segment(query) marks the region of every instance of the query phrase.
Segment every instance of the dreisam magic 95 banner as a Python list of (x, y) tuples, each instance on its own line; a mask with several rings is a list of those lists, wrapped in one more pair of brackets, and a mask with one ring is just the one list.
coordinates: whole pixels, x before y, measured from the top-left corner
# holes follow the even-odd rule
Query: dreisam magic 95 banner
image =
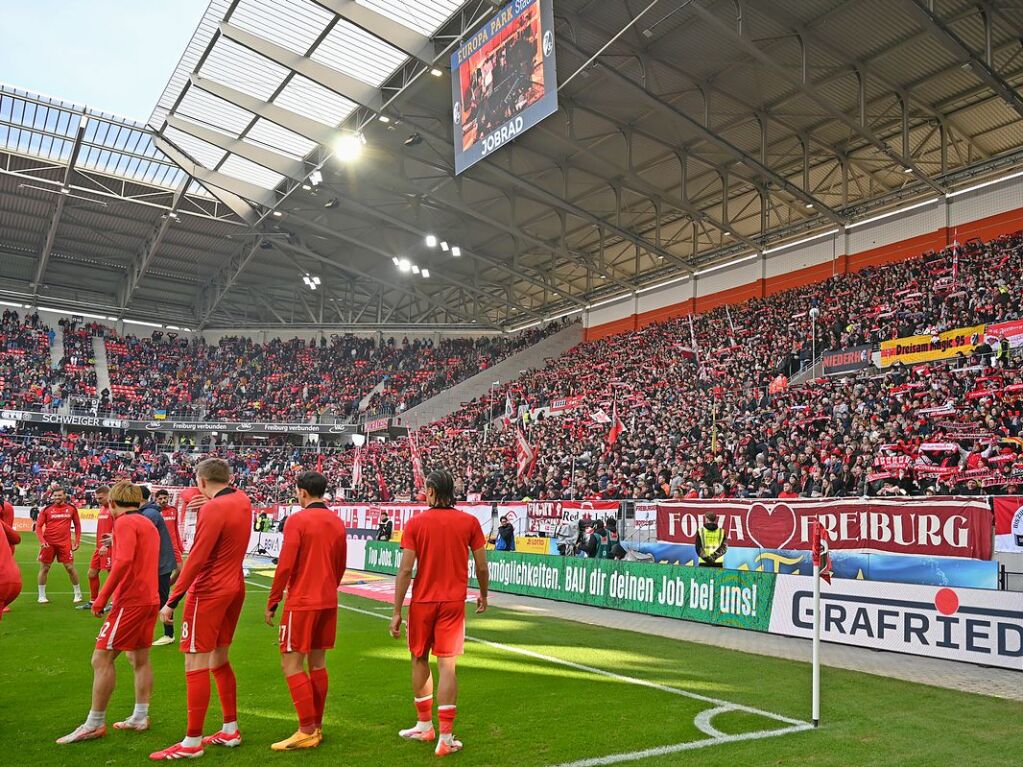
[(462, 172), (557, 110), (557, 88), (552, 0), (514, 0), (499, 11), (453, 53), (451, 60), (455, 157), (456, 173)]

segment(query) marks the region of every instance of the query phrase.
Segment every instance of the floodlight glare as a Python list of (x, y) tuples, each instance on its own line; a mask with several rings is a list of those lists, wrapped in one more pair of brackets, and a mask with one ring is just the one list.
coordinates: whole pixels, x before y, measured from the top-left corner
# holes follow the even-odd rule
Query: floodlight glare
[(355, 160), (359, 157), (366, 142), (363, 134), (344, 133), (335, 142), (334, 146), (335, 154), (339, 161), (347, 163)]
[(437, 237), (432, 234), (428, 234), (425, 239), (426, 245), (431, 248), (437, 247), (438, 242)]

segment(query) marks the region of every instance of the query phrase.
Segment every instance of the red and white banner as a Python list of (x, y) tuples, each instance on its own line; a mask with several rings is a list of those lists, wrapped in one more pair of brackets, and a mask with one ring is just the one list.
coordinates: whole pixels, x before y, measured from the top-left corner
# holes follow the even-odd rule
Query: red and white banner
[(619, 506), (619, 501), (536, 501), (527, 503), (528, 532), (554, 534), (563, 523), (575, 524), (582, 519), (605, 519), (611, 516), (616, 516)]
[(576, 396), (556, 399), (552, 401), (549, 407), (549, 412), (553, 414), (575, 409), (583, 404), (584, 397), (581, 394)]
[(819, 516), (832, 550), (862, 550), (892, 553), (971, 558), (991, 560), (994, 526), (993, 514), (985, 501), (967, 498), (885, 500), (869, 499), (787, 500), (700, 500), (657, 504), (657, 540), (678, 543), (692, 543), (705, 513), (714, 510), (731, 546), (771, 549), (810, 549), (813, 519)]
[(1023, 553), (1023, 496), (1002, 496), (993, 498), (995, 522), (995, 547), (997, 551), (1004, 552)]
[(1018, 348), (1023, 346), (1023, 320), (1013, 320), (986, 326), (985, 336), (988, 343), (995, 349), (998, 343), (1004, 335), (1010, 343), (1010, 348)]
[(537, 456), (535, 447), (530, 443), (521, 429), (517, 429), (516, 434), (516, 453), (517, 477), (530, 476), (534, 467)]

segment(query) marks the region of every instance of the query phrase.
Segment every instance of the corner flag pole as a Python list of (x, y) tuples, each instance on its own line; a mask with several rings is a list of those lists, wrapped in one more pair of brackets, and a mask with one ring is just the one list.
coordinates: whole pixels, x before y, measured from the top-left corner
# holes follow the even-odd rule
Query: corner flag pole
[(820, 613), (821, 547), (820, 519), (815, 517), (814, 522), (812, 540), (813, 550), (812, 554), (813, 566), (813, 628), (812, 651), (812, 726), (818, 728), (820, 720), (820, 643), (821, 621)]

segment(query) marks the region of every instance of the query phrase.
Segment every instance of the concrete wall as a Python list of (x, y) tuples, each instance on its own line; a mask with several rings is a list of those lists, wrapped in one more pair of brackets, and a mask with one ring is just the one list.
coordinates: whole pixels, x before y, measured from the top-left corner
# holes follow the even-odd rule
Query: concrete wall
[(587, 310), (583, 316), (588, 341), (688, 314), (705, 312), (726, 304), (735, 304), (828, 279), (832, 276), (913, 257), (948, 244), (977, 237), (985, 240), (1023, 229), (1023, 179), (1008, 180), (950, 198), (938, 199), (907, 211), (787, 247), (770, 248), (763, 256), (742, 257), (728, 267), (713, 268), (657, 289), (647, 291)]

